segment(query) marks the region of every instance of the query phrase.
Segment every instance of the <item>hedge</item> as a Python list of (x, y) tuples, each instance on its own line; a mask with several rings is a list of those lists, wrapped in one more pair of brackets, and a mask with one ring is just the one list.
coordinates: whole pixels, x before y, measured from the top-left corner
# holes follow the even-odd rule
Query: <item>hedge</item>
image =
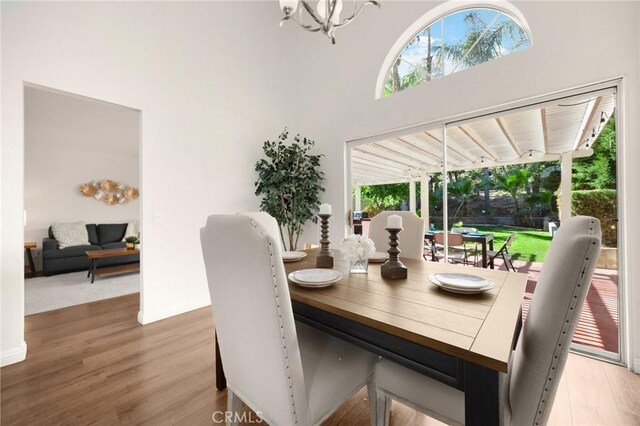
[(602, 246), (607, 247), (617, 247), (617, 213), (616, 190), (610, 189), (601, 189), (597, 190), (584, 190), (572, 191), (572, 215), (584, 215), (596, 217), (601, 220), (602, 236)]

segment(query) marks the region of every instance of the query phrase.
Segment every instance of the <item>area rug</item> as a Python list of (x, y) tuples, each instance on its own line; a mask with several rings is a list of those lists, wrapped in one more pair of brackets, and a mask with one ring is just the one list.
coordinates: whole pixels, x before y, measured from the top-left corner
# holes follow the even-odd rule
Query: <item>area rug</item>
[(138, 292), (140, 291), (140, 277), (139, 273), (124, 274), (107, 277), (96, 277), (94, 284), (91, 284), (86, 271), (56, 275), (49, 277), (40, 277), (25, 279), (25, 315), (30, 315), (62, 308), (115, 297)]

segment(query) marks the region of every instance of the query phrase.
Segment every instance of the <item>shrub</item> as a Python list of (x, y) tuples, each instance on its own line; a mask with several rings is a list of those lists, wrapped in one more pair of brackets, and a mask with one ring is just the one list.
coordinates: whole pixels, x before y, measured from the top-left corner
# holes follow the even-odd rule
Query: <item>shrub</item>
[(596, 217), (601, 220), (602, 236), (602, 245), (606, 247), (617, 247), (617, 225), (616, 190), (610, 189), (600, 189), (596, 190), (581, 190), (572, 192), (572, 215), (584, 215)]

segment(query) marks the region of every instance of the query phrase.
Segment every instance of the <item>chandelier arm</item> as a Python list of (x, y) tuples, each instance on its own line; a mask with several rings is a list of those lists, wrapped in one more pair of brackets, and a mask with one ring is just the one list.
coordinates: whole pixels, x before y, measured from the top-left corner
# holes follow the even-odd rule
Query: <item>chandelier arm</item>
[(332, 22), (332, 19), (335, 11), (337, 0), (329, 0), (327, 4), (329, 9), (328, 17), (327, 20), (328, 22)]
[(317, 32), (321, 30), (321, 28), (320, 27), (316, 28), (312, 27), (311, 25), (305, 24), (300, 21), (292, 15), (288, 15), (283, 18), (279, 23), (280, 27), (283, 27), (284, 23), (289, 20), (292, 20), (305, 30), (311, 32)]
[(301, 0), (301, 3), (304, 8), (307, 12), (318, 25), (323, 26), (323, 22), (311, 7), (306, 0)]
[(345, 26), (354, 20), (366, 5), (374, 5), (380, 8), (380, 3), (376, 0), (368, 0), (359, 7), (350, 17), (345, 19), (342, 23), (332, 25), (336, 28), (340, 27)]

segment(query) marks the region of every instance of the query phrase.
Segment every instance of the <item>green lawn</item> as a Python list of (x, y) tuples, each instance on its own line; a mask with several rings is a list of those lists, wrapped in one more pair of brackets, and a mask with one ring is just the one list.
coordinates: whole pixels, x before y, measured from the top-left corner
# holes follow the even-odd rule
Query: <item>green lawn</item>
[(492, 233), (494, 236), (494, 249), (498, 250), (502, 245), (506, 239), (513, 231), (517, 234), (509, 252), (512, 254), (514, 260), (518, 260), (536, 262), (543, 262), (551, 242), (551, 236), (545, 231), (533, 230), (529, 228), (471, 225), (481, 232)]

